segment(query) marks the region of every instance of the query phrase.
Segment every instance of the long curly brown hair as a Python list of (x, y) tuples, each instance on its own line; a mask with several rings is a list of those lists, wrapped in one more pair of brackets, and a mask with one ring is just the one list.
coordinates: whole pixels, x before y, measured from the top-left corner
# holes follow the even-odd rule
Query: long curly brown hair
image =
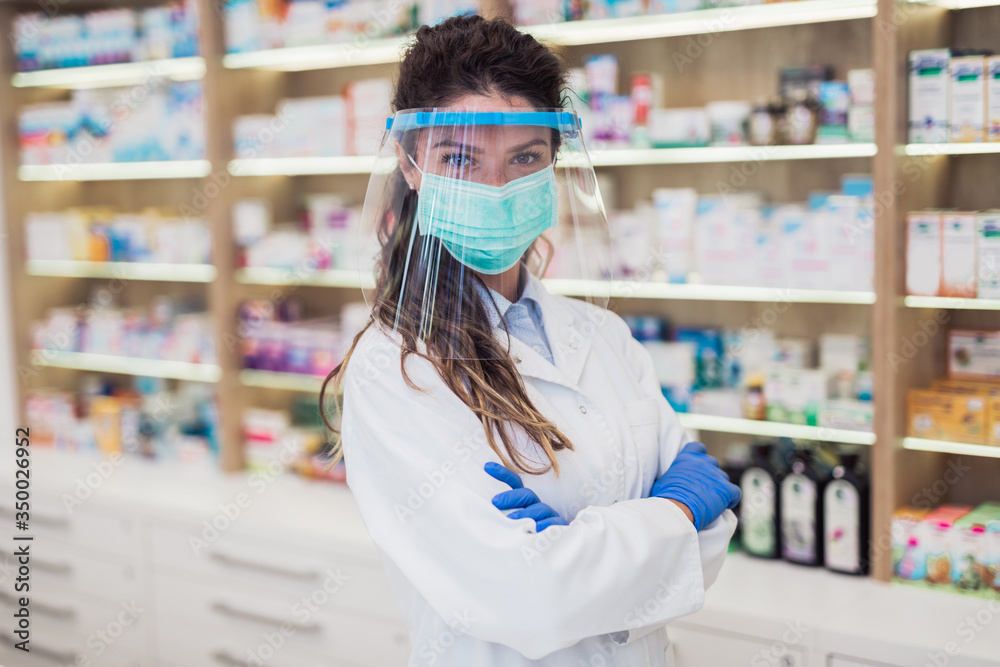
[[(405, 360), (412, 353), (430, 360), (447, 386), (474, 412), (483, 424), (487, 441), (505, 465), (529, 474), (542, 474), (551, 468), (559, 476), (555, 451), (574, 448), (568, 438), (533, 406), (509, 353), (493, 335), (486, 311), (471, 280), (460, 278), (470, 272), (444, 249), (436, 238), (424, 239), (414, 227), (417, 192), (409, 189), (400, 171), (391, 186), (404, 201), (397, 220), (381, 219), (378, 232), (381, 250), (376, 263), (375, 299), (370, 320), (355, 337), (343, 360), (325, 377), (320, 393), (320, 413), (328, 429), (340, 433), (327, 419), (323, 406), (330, 381), (339, 395), (344, 371), (361, 337), (376, 322), (401, 334), (401, 372), (409, 387), (419, 390), (406, 373)], [(562, 108), (567, 71), (556, 53), (501, 18), (486, 19), (476, 14), (453, 17), (435, 26), (422, 26), (401, 61), (392, 104), (394, 110), (447, 106), (464, 95), (473, 94), (521, 97), (537, 108)], [(533, 468), (515, 446), (509, 429), (513, 425), (521, 430), (547, 453), (548, 465)], [(434, 320), (429, 330), (420, 317), (422, 298), (435, 298)], [(428, 242), (433, 260), (408, 258), (410, 246), (425, 247)], [(428, 271), (436, 272), (435, 295), (420, 295)], [(342, 438), (336, 439), (331, 456), (331, 467), (343, 458)], [(426, 345), (426, 354), (417, 350), (418, 339)], [(503, 448), (497, 445), (495, 433), (499, 435)], [(525, 253), (539, 252), (534, 245)], [(461, 319), (456, 314), (472, 312)]]

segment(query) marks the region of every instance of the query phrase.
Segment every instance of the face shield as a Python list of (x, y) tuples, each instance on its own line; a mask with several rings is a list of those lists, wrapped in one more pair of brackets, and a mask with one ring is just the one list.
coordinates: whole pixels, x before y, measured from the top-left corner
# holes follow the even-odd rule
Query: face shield
[(376, 286), (365, 290), (365, 299), (378, 320), (411, 342), (422, 341), (438, 358), (469, 359), (506, 353), (506, 345), (492, 347), (474, 344), (480, 334), (497, 335), (491, 325), (489, 287), (520, 297), (533, 277), (585, 280), (594, 288), (589, 300), (605, 308), (608, 302), (611, 246), (604, 209), (576, 113), (565, 109), (505, 108), (467, 110), (443, 107), (403, 110), (389, 118), (366, 195), (359, 226), (368, 272), (362, 278)]

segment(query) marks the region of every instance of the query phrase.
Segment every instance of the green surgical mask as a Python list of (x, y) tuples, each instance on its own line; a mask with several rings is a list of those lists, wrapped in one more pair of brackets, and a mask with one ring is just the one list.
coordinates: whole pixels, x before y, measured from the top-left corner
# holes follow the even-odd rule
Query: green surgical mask
[(557, 189), (553, 164), (535, 173), (513, 180), (499, 187), (427, 173), (419, 169), (412, 157), (408, 156), (422, 175), (418, 198), (416, 217), (421, 234), (439, 238), (451, 254), (469, 268), (484, 274), (499, 274), (514, 266), (534, 240), (544, 231), (555, 226), (557, 219)]

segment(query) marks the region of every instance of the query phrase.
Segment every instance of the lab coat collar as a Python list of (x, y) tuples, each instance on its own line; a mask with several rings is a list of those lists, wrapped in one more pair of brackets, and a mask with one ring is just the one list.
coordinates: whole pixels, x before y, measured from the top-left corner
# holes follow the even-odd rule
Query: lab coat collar
[[(576, 390), (590, 347), (590, 339), (596, 324), (587, 322), (574, 314), (573, 310), (549, 293), (542, 282), (529, 271), (525, 271), (526, 281), (523, 294), (531, 295), (539, 304), (546, 336), (553, 356), (554, 365), (526, 344), (513, 337), (508, 337), (502, 327), (494, 327), (494, 334), (505, 347), (509, 343), (509, 349), (519, 371), (523, 375), (563, 385)], [(584, 335), (589, 330), (591, 335)]]

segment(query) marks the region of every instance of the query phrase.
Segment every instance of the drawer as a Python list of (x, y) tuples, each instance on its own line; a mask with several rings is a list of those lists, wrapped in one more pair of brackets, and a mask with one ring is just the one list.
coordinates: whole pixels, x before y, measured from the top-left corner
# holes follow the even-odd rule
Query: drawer
[(676, 659), (676, 667), (702, 667), (706, 665), (724, 665), (728, 667), (756, 667), (760, 665), (772, 665), (776, 667), (806, 667), (805, 649), (800, 646), (776, 642), (759, 641), (751, 638), (693, 629), (689, 626), (681, 627), (672, 624), (668, 626), (669, 637), (674, 647)]
[[(33, 590), (41, 594), (49, 593), (55, 594), (70, 590), (114, 602), (131, 599), (137, 596), (139, 587), (136, 569), (125, 557), (111, 556), (100, 557), (93, 552), (67, 547), (46, 545), (37, 540), (31, 543), (31, 566), (33, 577)], [(0, 566), (9, 576), (17, 565), (13, 555), (15, 547), (4, 545), (0, 550)]]
[(155, 632), (156, 656), (161, 667), (247, 667), (264, 663), (268, 667), (335, 667), (341, 663), (296, 652), (273, 637), (271, 642), (266, 641), (260, 630), (248, 628), (244, 631), (224, 634), (211, 631), (204, 626), (163, 617), (157, 625)]
[[(137, 645), (141, 643), (141, 624), (150, 610), (151, 605), (131, 600), (114, 603), (89, 597), (70, 591), (63, 591), (57, 594), (32, 591), (30, 598), (31, 629), (33, 639), (58, 639), (60, 645), (90, 645), (94, 651), (112, 644)], [(0, 614), (9, 620), (18, 608), (15, 594), (9, 591), (0, 591)], [(9, 632), (13, 624), (8, 624), (3, 630)], [(118, 637), (111, 642), (104, 638)]]
[[(0, 664), (21, 666), (43, 665), (47, 667), (89, 664), (104, 667), (140, 667), (144, 635), (141, 619), (129, 616), (131, 624), (124, 626), (117, 616), (123, 610), (112, 606), (82, 603), (78, 600), (42, 601), (33, 595), (32, 599), (30, 635), (30, 656), (11, 648), (16, 641), (9, 623), (0, 629), (0, 642), (4, 650), (0, 655)], [(5, 618), (10, 619), (14, 610), (5, 600), (0, 607)], [(48, 609), (41, 612), (43, 605)]]
[[(264, 594), (273, 593), (286, 608), (294, 601), (326, 589), (336, 589), (329, 603), (378, 615), (398, 615), (399, 611), (380, 562), (336, 557), (320, 553), (303, 553), (299, 547), (284, 546), (277, 542), (251, 539), (244, 536), (224, 535), (209, 545), (192, 546), (192, 534), (177, 528), (155, 525), (150, 530), (150, 546), (157, 572), (171, 575), (177, 579), (187, 580), (191, 577), (238, 590), (256, 590)], [(168, 589), (163, 597), (157, 596), (157, 603), (176, 613), (182, 604), (187, 608), (188, 601), (175, 595)], [(204, 596), (211, 589), (197, 586), (194, 594)]]
[[(85, 504), (70, 512), (57, 500), (33, 492), (29, 514), (30, 534), (34, 535), (36, 543), (51, 543), (63, 546), (78, 546), (106, 554), (118, 554), (131, 558), (135, 556), (138, 542), (135, 521), (129, 517), (90, 508)], [(13, 523), (15, 515), (13, 500), (8, 498), (0, 506), (0, 520)]]
[[(158, 573), (154, 577), (154, 593), (157, 606), (157, 618), (165, 628), (167, 623), (194, 623), (206, 636), (240, 640), (237, 645), (243, 647), (242, 657), (246, 658), (247, 646), (265, 647), (276, 643), (302, 653), (376, 667), (392, 664), (404, 664), (409, 654), (408, 631), (398, 615), (386, 616), (373, 615), (339, 605), (339, 593), (333, 593), (326, 603), (316, 605), (312, 611), (300, 601), (300, 596), (288, 594), (281, 596), (268, 592), (220, 585), (212, 586)], [(161, 642), (157, 649), (162, 656), (169, 647)]]

